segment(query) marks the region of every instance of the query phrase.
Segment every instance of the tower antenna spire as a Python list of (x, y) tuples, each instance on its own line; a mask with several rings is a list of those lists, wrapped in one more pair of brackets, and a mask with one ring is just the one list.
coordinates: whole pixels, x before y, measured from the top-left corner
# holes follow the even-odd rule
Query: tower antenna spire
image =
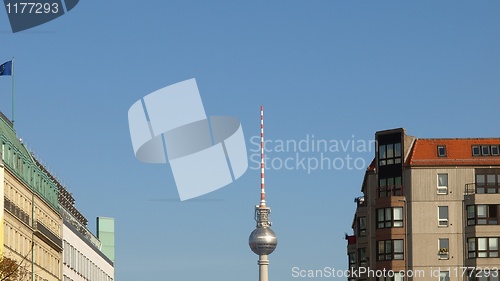
[(274, 251), (277, 245), (277, 236), (271, 228), (271, 223), (269, 217), (271, 210), (266, 204), (265, 195), (265, 184), (264, 180), (265, 162), (264, 154), (265, 150), (264, 143), (264, 109), (262, 105), (260, 108), (261, 122), (260, 132), (261, 134), (261, 197), (260, 204), (255, 206), (255, 211), (256, 229), (250, 234), (249, 241), (249, 245), (252, 251), (259, 256), (258, 264), (259, 266), (259, 281), (268, 281), (268, 270), (269, 262), (268, 255)]
[(266, 206), (265, 193), (265, 154), (264, 133), (264, 108), (261, 104), (260, 109), (260, 119), (261, 149), (261, 195), (260, 206), (262, 207)]

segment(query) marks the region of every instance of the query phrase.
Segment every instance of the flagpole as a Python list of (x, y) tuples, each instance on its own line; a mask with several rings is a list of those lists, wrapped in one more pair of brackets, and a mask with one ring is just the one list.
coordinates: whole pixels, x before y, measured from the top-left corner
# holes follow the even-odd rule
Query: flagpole
[(12, 59), (11, 73), (12, 83), (12, 126), (14, 129), (14, 70), (14, 56)]

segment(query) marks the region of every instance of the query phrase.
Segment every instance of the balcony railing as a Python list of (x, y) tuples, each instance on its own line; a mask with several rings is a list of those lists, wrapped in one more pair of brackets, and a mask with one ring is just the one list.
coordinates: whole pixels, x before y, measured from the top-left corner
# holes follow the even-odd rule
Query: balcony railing
[(377, 189), (377, 194), (379, 198), (382, 197), (398, 196), (402, 196), (403, 194), (403, 189), (404, 191), (403, 185), (393, 185), (389, 186), (379, 186)]
[(473, 183), (469, 183), (465, 185), (465, 189), (464, 193), (465, 195), (480, 194), (500, 194), (500, 185), (497, 184), (493, 185), (489, 185), (482, 183), (483, 184)]
[(18, 206), (12, 202), (6, 197), (4, 199), (4, 209), (7, 210), (23, 222), (27, 225), (31, 225), (30, 218), (30, 216)]

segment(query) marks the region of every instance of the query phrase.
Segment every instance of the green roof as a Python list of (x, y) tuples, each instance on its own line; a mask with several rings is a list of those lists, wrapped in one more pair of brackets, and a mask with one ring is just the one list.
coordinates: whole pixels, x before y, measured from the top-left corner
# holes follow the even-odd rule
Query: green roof
[(0, 137), (2, 158), (4, 163), (10, 171), (11, 171), (32, 190), (42, 197), (47, 203), (57, 210), (59, 210), (58, 197), (58, 188), (56, 184), (47, 173), (38, 167), (36, 162), (33, 158), (32, 155), (25, 146), (18, 138), (15, 131), (2, 114), (0, 121)]
[(0, 118), (1, 122), (0, 123), (0, 132), (2, 135), (2, 139), (6, 140), (11, 142), (12, 144), (16, 149), (16, 150), (20, 152), (28, 158), (32, 160), (33, 165), (34, 163), (33, 159), (31, 159), (31, 155), (25, 146), (21, 143), (17, 137), (16, 133), (12, 127), (2, 118)]

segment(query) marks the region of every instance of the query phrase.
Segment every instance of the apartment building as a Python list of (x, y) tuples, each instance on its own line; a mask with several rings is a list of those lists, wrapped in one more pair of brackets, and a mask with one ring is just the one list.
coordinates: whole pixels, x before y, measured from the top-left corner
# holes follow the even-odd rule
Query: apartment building
[(34, 156), (17, 136), (11, 121), (0, 112), (0, 142), (1, 146), (0, 177), (0, 194), (3, 198), (0, 202), (0, 206), (2, 210), (0, 228), (0, 252), (2, 256), (14, 259), (27, 274), (21, 280), (42, 281), (114, 281), (114, 218), (97, 218), (98, 236), (94, 235), (87, 227), (87, 220), (74, 205), (75, 199), (67, 190)]
[(376, 132), (376, 153), (373, 161), (366, 171), (361, 189), (362, 196), (355, 198), (356, 210), (352, 226), (353, 235), (346, 235), (349, 267), (351, 274), (349, 280), (445, 280), (499, 280), (500, 259), (498, 245), (500, 234), (500, 138), (422, 139), (407, 135), (403, 128)]
[(52, 177), (44, 171), (24, 145), (17, 137), (11, 123), (4, 115), (0, 113), (0, 138), (1, 150), (0, 177), (0, 196), (4, 197), (0, 201), (3, 207), (1, 236), (3, 240), (1, 244), (3, 256), (14, 259), (29, 272), (28, 280), (41, 281), (61, 281), (62, 239), (62, 221), (57, 196), (57, 187)]
[[(59, 191), (59, 201), (61, 206), (63, 217), (63, 267), (62, 271), (63, 277), (62, 281), (84, 281), (88, 280), (95, 281), (114, 281), (114, 255), (104, 253), (106, 248), (103, 242), (87, 228), (88, 220), (79, 211), (74, 205), (75, 201), (71, 193), (68, 192), (66, 188), (60, 186)], [(114, 227), (110, 235), (114, 244)], [(98, 228), (101, 223), (99, 217), (97, 223)], [(114, 221), (112, 220), (114, 226)]]

